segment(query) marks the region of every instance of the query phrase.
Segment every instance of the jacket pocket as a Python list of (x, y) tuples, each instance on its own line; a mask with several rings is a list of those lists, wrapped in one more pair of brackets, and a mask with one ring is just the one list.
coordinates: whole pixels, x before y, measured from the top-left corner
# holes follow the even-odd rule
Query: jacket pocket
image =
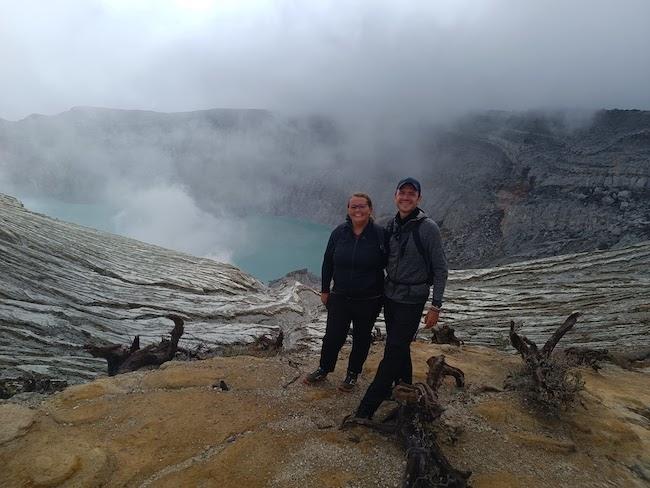
[(415, 299), (419, 298), (423, 301), (427, 300), (429, 296), (430, 286), (426, 283), (422, 283), (424, 284), (411, 285), (407, 292), (410, 297)]

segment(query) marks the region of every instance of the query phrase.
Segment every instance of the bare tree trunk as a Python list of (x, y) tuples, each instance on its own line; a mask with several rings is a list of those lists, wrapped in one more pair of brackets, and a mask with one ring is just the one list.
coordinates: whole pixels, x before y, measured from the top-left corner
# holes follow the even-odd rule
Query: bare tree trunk
[(167, 318), (171, 319), (175, 325), (171, 332), (171, 338), (161, 340), (160, 344), (151, 344), (140, 350), (139, 336), (135, 337), (132, 343), (129, 347), (115, 344), (99, 345), (89, 344), (84, 345), (84, 349), (95, 357), (100, 357), (107, 360), (108, 374), (110, 376), (139, 369), (145, 366), (154, 365), (159, 365), (173, 358), (178, 348), (178, 343), (180, 338), (184, 332), (184, 321), (179, 316), (173, 315), (168, 315)]
[(438, 328), (434, 327), (432, 330), (431, 342), (437, 344), (449, 344), (459, 346), (464, 343), (455, 336), (455, 329), (447, 325), (443, 325), (442, 327)]

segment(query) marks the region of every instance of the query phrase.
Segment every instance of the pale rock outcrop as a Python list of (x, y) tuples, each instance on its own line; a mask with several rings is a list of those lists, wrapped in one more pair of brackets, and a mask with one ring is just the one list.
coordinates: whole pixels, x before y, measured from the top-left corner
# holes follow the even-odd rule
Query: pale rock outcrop
[(2, 328), (0, 364), (5, 370), (28, 370), (77, 380), (91, 377), (105, 369), (104, 362), (84, 354), (81, 349), (83, 343), (100, 340), (126, 344), (134, 335), (140, 335), (142, 343), (156, 342), (172, 328), (172, 321), (163, 317), (171, 312), (185, 319), (185, 332), (180, 345), (189, 349), (199, 343), (214, 345), (249, 343), (265, 334), (276, 334), (282, 329), (288, 347), (300, 342), (301, 330), (314, 320), (313, 312), (298, 296), (315, 293), (294, 282), (287, 286), (271, 289), (233, 266), (177, 252), (123, 237), (68, 223), (26, 210), (16, 199), (0, 194), (0, 324)]
[[(77, 381), (87, 379), (105, 371), (104, 361), (88, 357), (81, 349), (83, 343), (98, 339), (126, 345), (138, 333), (143, 343), (156, 342), (172, 328), (171, 320), (163, 317), (171, 313), (184, 317), (186, 331), (179, 346), (191, 349), (201, 342), (210, 347), (251, 343), (263, 335), (276, 335), (282, 330), (285, 350), (303, 346), (318, 351), (325, 326), (326, 315), (315, 290), (288, 276), (270, 288), (234, 267), (61, 221), (26, 210), (17, 200), (0, 194), (0, 317), (3, 375), (32, 371)], [(458, 337), (467, 343), (508, 347), (508, 321), (524, 322), (522, 333), (540, 344), (574, 309), (584, 313), (578, 325), (563, 340), (563, 346), (581, 345), (596, 348), (636, 348), (650, 346), (650, 285), (645, 274), (650, 267), (650, 241), (621, 249), (560, 256), (489, 268), (451, 272), (441, 322), (455, 327)]]

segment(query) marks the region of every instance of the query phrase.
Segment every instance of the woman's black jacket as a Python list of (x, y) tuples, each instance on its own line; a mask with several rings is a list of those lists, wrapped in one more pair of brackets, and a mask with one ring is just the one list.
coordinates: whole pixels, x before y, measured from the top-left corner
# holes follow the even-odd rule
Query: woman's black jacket
[(383, 292), (384, 274), (383, 270), (386, 263), (386, 257), (383, 228), (370, 221), (358, 238), (354, 234), (349, 217), (346, 222), (334, 229), (329, 239), (322, 264), (322, 292), (330, 292), (330, 284), (333, 278), (334, 284), (332, 292), (354, 298), (364, 298), (380, 296)]

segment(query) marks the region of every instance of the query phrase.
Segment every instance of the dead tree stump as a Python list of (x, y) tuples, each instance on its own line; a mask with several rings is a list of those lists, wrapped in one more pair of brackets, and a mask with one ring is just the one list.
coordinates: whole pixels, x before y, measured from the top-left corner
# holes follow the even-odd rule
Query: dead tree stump
[(284, 338), (284, 333), (281, 329), (276, 337), (269, 335), (265, 335), (261, 336), (253, 343), (251, 347), (256, 351), (264, 351), (277, 352), (281, 350), (283, 346)]
[(536, 344), (524, 336), (516, 333), (514, 321), (510, 321), (510, 341), (514, 348), (520, 353), (525, 364), (527, 373), (522, 385), (527, 392), (529, 397), (537, 402), (542, 406), (554, 410), (571, 406), (577, 394), (584, 386), (579, 374), (570, 374), (568, 361), (560, 359), (553, 358), (552, 354), (559, 341), (575, 324), (581, 313), (574, 311), (553, 334), (540, 350)]
[(157, 366), (173, 358), (178, 347), (178, 342), (184, 331), (184, 321), (179, 316), (173, 315), (165, 316), (172, 320), (175, 325), (171, 332), (171, 339), (163, 339), (157, 344), (151, 344), (140, 350), (139, 336), (135, 336), (131, 346), (112, 344), (101, 345), (89, 344), (84, 345), (84, 349), (94, 357), (106, 358), (109, 376), (137, 370), (145, 366), (153, 365)]
[(437, 443), (435, 434), (430, 425), (439, 418), (444, 410), (438, 400), (438, 390), (446, 376), (453, 376), (458, 387), (464, 386), (464, 375), (462, 371), (445, 363), (443, 355), (430, 357), (427, 361), (429, 367), (426, 383), (404, 384), (397, 385), (393, 390), (393, 398), (399, 402), (399, 406), (381, 423), (365, 419), (358, 419), (351, 416), (345, 418), (342, 428), (358, 425), (363, 425), (383, 433), (392, 434), (399, 440), (407, 454), (406, 466), (402, 481), (402, 488), (448, 487), (453, 488), (466, 488), (471, 472), (460, 471), (452, 466)]
[(431, 342), (435, 344), (449, 344), (459, 346), (464, 343), (455, 336), (455, 329), (447, 325), (444, 325), (439, 328), (434, 327), (432, 330)]

